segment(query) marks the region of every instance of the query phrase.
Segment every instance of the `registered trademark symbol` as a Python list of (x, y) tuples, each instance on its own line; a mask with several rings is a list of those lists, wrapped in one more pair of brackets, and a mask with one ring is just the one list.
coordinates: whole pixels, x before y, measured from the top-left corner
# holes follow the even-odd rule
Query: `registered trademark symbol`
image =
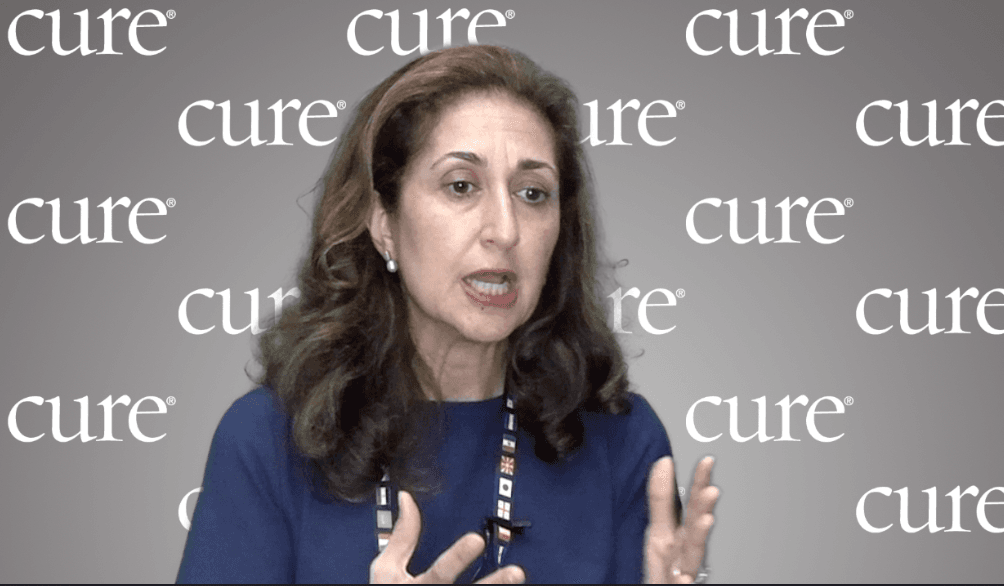
[(347, 104), (345, 100), (338, 100), (336, 103), (336, 108), (339, 110), (344, 110), (347, 106)]
[(175, 207), (177, 203), (175, 199), (176, 198), (168, 198), (166, 201), (166, 205), (170, 208), (171, 208)]
[(850, 19), (854, 18), (854, 11), (852, 10), (846, 10), (844, 13), (845, 18)]
[(686, 488), (684, 487), (678, 487), (678, 492), (681, 497), (685, 496), (686, 490)]
[(855, 201), (851, 198), (846, 198), (844, 201), (844, 205), (848, 208), (853, 207)]
[(166, 402), (168, 406), (172, 406), (176, 404), (176, 399), (174, 396), (171, 396), (167, 397)]
[(168, 10), (166, 13), (167, 18), (170, 19), (174, 19), (176, 16), (176, 11), (174, 10)]
[(505, 13), (505, 17), (508, 19), (513, 19), (515, 15), (515, 14), (514, 10), (509, 9)]
[(845, 405), (849, 406), (854, 404), (854, 398), (851, 396), (846, 396), (843, 401)]
[(682, 110), (686, 108), (686, 104), (684, 100), (678, 100), (675, 104), (675, 105), (678, 110)]
[(678, 298), (684, 298), (686, 294), (685, 290), (682, 288), (678, 288), (675, 293)]

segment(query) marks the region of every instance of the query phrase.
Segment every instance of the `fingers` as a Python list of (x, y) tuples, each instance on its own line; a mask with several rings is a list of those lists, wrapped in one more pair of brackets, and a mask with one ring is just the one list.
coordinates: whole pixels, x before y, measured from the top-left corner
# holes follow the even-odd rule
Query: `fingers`
[(417, 505), (411, 495), (405, 491), (399, 491), (398, 496), (399, 515), (387, 545), (382, 555), (400, 568), (406, 568), (415, 550), (419, 539), (421, 528), (421, 516)]
[(526, 578), (524, 570), (518, 566), (511, 565), (499, 569), (480, 580), (475, 583), (480, 584), (520, 584), (525, 582)]
[(454, 583), (461, 572), (484, 551), (485, 545), (484, 538), (475, 533), (468, 533), (460, 538), (437, 558), (426, 572), (416, 577), (416, 581), (420, 583)]
[(714, 458), (711, 456), (707, 456), (698, 463), (695, 473), (693, 485), (694, 490), (710, 486), (711, 474), (714, 463)]
[(705, 555), (707, 539), (714, 520), (712, 514), (704, 514), (691, 524), (688, 519), (688, 525), (683, 539), (682, 552), (679, 562), (674, 566), (692, 577), (698, 572)]
[(661, 529), (665, 528), (671, 531), (675, 530), (674, 508), (675, 502), (675, 486), (674, 467), (672, 459), (668, 456), (658, 459), (650, 470), (648, 486), (648, 497), (650, 526)]
[(688, 583), (693, 581), (705, 555), (707, 539), (714, 521), (713, 510), (719, 496), (719, 490), (710, 484), (714, 458), (706, 457), (698, 464), (689, 496), (686, 516), (683, 527), (676, 528), (674, 513), (675, 487), (673, 461), (667, 457), (659, 460), (652, 466), (648, 486), (648, 497), (650, 513), (650, 523), (646, 532), (645, 561), (645, 579), (650, 582), (661, 582)]
[(711, 473), (714, 462), (714, 458), (709, 456), (703, 459), (698, 465), (695, 474), (688, 501), (686, 517), (686, 525), (698, 521), (703, 515), (711, 513), (719, 495), (717, 487), (711, 486)]
[(694, 576), (699, 569), (706, 551), (707, 539), (714, 521), (713, 511), (720, 493), (717, 487), (711, 486), (711, 473), (714, 462), (713, 457), (706, 457), (698, 464), (687, 507), (687, 515), (681, 537), (683, 541), (681, 556), (678, 563), (674, 565), (687, 575)]

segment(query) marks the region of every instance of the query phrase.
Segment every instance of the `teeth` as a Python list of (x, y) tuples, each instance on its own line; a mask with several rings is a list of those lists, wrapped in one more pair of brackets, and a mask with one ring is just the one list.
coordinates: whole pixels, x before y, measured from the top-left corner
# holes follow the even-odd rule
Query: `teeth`
[(507, 282), (499, 284), (495, 284), (484, 282), (473, 278), (468, 281), (475, 289), (484, 294), (494, 296), (505, 294), (509, 291), (509, 283)]

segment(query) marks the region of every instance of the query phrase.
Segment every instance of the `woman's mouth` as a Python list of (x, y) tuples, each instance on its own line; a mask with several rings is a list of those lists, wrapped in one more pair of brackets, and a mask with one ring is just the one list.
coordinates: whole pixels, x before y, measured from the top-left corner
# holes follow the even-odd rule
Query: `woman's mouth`
[(464, 291), (471, 299), (484, 306), (508, 308), (513, 306), (518, 296), (518, 288), (516, 284), (516, 276), (514, 272), (506, 270), (486, 270), (475, 272), (465, 276), (462, 280)]

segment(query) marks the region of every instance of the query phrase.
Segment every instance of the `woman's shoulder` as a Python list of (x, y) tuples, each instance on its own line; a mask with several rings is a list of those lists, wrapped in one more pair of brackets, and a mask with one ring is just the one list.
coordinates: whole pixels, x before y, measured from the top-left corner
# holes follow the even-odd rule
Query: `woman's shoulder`
[(262, 386), (253, 389), (235, 400), (223, 415), (213, 437), (207, 464), (207, 475), (225, 476), (231, 479), (241, 477), (267, 491), (276, 502), (288, 500), (301, 491), (305, 477), (307, 459), (296, 449), (292, 434), (292, 421), (283, 408), (281, 400), (272, 389)]
[(658, 453), (662, 455), (670, 454), (669, 439), (665, 427), (651, 404), (644, 396), (633, 392), (628, 395), (630, 409), (618, 414), (587, 412), (583, 414), (582, 420), (587, 434), (599, 435), (604, 439), (608, 449), (612, 455), (628, 452), (641, 452)]
[(645, 503), (647, 481), (652, 464), (664, 456), (672, 456), (668, 434), (658, 415), (646, 398), (636, 393), (629, 393), (630, 408), (624, 412), (616, 414), (589, 412), (582, 417), (585, 430), (584, 447), (589, 458), (595, 457), (608, 472), (613, 490), (613, 500), (617, 518), (632, 518), (639, 531), (643, 531), (645, 520), (645, 506), (638, 507), (638, 503)]
[(278, 431), (288, 427), (289, 419), (282, 407), (281, 401), (273, 390), (264, 386), (259, 386), (236, 399), (223, 415), (217, 429), (217, 435), (223, 435), (238, 440), (249, 442), (261, 441), (267, 439), (264, 431), (269, 430)]
[(284, 410), (280, 399), (272, 389), (260, 385), (235, 400), (223, 415), (217, 427), (213, 440), (212, 450), (219, 456), (225, 456), (249, 462), (275, 464), (289, 459), (291, 420)]
[(202, 483), (177, 582), (288, 582), (293, 580), (295, 531), (302, 521), (300, 498), (303, 493), (285, 446), (288, 426), (278, 399), (268, 388), (259, 387), (237, 398), (224, 413), (213, 437)]
[(225, 423), (228, 429), (238, 431), (249, 426), (256, 426), (266, 423), (273, 425), (279, 425), (284, 424), (287, 417), (282, 407), (282, 403), (275, 391), (265, 386), (260, 386), (249, 391), (234, 401), (224, 414), (221, 423)]

